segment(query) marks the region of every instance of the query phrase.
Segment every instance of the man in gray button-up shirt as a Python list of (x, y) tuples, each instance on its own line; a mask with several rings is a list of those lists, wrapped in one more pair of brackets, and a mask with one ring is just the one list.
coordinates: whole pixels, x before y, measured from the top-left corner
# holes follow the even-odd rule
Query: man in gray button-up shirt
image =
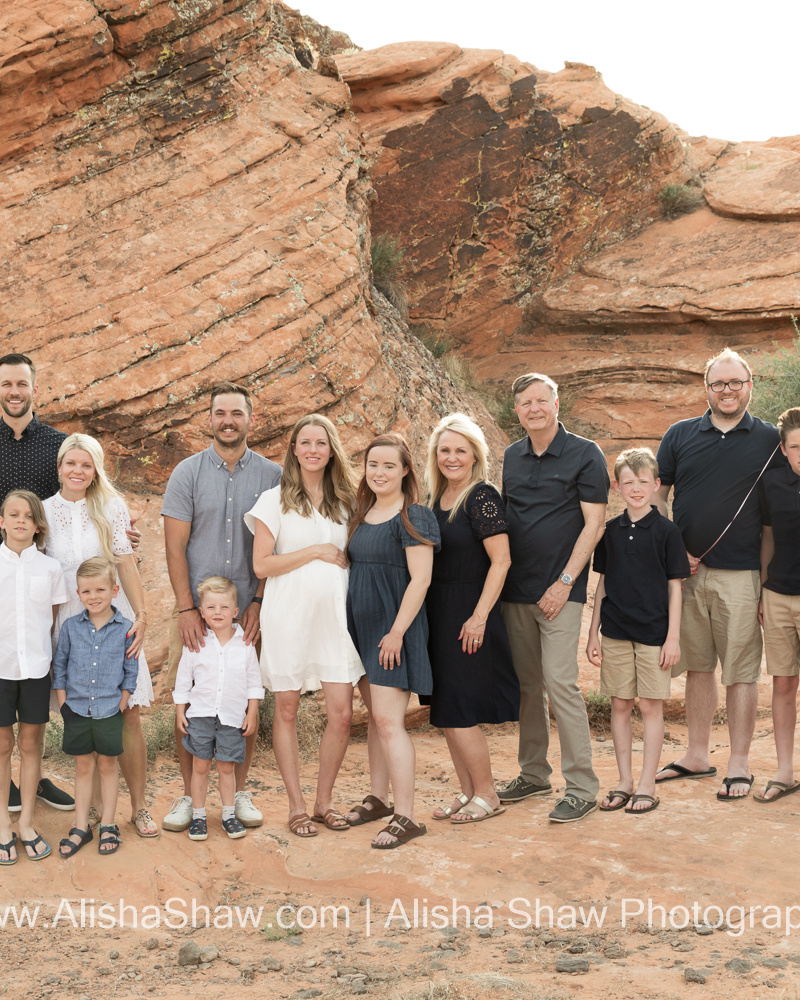
[[(168, 573), (176, 600), (171, 631), (167, 686), (173, 688), (183, 646), (195, 652), (204, 644), (205, 626), (197, 608), (197, 587), (207, 576), (218, 575), (231, 579), (237, 588), (242, 625), (247, 643), (255, 643), (259, 634), (260, 601), (264, 585), (255, 575), (252, 562), (253, 538), (242, 520), (261, 493), (279, 484), (281, 467), (247, 448), (247, 436), (253, 421), (251, 399), (246, 389), (228, 381), (212, 388), (209, 420), (213, 441), (208, 449), (177, 464), (169, 480), (162, 505)], [(176, 743), (185, 789), (183, 798), (177, 800), (163, 825), (168, 830), (185, 830), (191, 822), (191, 759), (176, 731)], [(236, 767), (236, 817), (247, 826), (259, 826), (263, 818), (250, 801), (244, 785), (255, 745), (255, 734), (248, 738), (245, 763)]]

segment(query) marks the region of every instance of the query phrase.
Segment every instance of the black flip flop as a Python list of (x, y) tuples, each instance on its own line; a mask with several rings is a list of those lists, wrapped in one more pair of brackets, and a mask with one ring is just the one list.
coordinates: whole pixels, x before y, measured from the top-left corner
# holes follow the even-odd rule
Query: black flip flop
[[(51, 855), (51, 849), (48, 843), (41, 836), (37, 834), (34, 839), (30, 840), (21, 839), (21, 843), (26, 849), (26, 853), (29, 859), (33, 861), (40, 861)], [(36, 847), (39, 843), (44, 844), (46, 850), (41, 853), (36, 853)], [(34, 854), (28, 854), (27, 849), (31, 849)]]
[(625, 809), (626, 814), (637, 816), (646, 814), (656, 809), (660, 803), (659, 798), (642, 793), (636, 793), (631, 796), (630, 802), (631, 806), (639, 801), (649, 801), (651, 804), (643, 809), (638, 810), (627, 807)]
[(674, 775), (663, 778), (656, 776), (655, 783), (660, 784), (673, 780), (698, 779), (715, 776), (718, 773), (716, 767), (712, 766), (705, 770), (701, 771), (693, 771), (675, 762), (660, 767), (658, 771), (673, 770), (678, 772)]
[(736, 796), (732, 796), (728, 794), (722, 794), (721, 789), (717, 794), (717, 799), (721, 801), (738, 801), (746, 799), (750, 795), (750, 790), (756, 777), (752, 774), (749, 778), (744, 776), (729, 777), (723, 778), (723, 783), (728, 793), (730, 792), (731, 785), (736, 784), (744, 784), (748, 785), (748, 791), (744, 795)]
[(632, 795), (620, 789), (609, 791), (605, 797), (611, 802), (616, 798), (620, 798), (623, 800), (617, 805), (604, 806), (601, 802), (599, 806), (600, 811), (617, 811), (624, 808), (631, 799)]

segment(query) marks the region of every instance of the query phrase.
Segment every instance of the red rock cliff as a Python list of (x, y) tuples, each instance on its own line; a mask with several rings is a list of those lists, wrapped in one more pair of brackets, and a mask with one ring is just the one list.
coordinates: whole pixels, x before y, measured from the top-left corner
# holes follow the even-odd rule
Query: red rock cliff
[[(469, 405), (384, 304), (375, 304), (370, 290), (368, 204), (373, 197), (350, 95), (328, 56), (351, 41), (269, 0), (209, 0), (201, 4), (133, 4), (120, 0), (18, 0), (0, 13), (0, 332), (4, 351), (31, 352), (41, 369), (43, 417), (66, 429), (82, 428), (99, 436), (117, 457), (125, 479), (160, 486), (177, 460), (206, 445), (207, 388), (221, 378), (243, 380), (256, 395), (257, 421), (253, 444), (280, 459), (286, 432), (299, 415), (321, 409), (347, 428), (348, 447), (356, 453), (374, 433), (393, 427), (407, 433), (418, 449), (441, 412)], [(500, 449), (504, 440), (481, 408), (472, 407)]]
[[(673, 420), (702, 411), (701, 375), (705, 359), (726, 344), (745, 350), (766, 348), (791, 335), (790, 314), (800, 309), (800, 172), (796, 139), (737, 145), (686, 135), (660, 115), (612, 93), (592, 67), (569, 64), (559, 73), (544, 72), (498, 51), (465, 50), (444, 43), (407, 43), (336, 57), (373, 158), (372, 179), (378, 196), (372, 219), (373, 233), (391, 232), (405, 248), (410, 263), (411, 319), (439, 331), (473, 359), (482, 377), (505, 384), (518, 373), (535, 368), (549, 372), (562, 383), (564, 396), (580, 428), (605, 440), (609, 449), (632, 439), (656, 440)], [(702, 184), (709, 208), (673, 222), (661, 222), (657, 194), (665, 184)]]

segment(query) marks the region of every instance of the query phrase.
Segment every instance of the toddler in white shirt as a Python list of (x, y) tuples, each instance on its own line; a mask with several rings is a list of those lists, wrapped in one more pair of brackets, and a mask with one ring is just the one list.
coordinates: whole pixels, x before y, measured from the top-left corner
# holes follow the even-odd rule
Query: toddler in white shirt
[(184, 734), (182, 744), (193, 757), (191, 785), (193, 816), (188, 835), (191, 840), (207, 840), (207, 825), (205, 803), (212, 760), (216, 757), (222, 803), (222, 827), (232, 840), (245, 836), (246, 829), (235, 816), (235, 764), (245, 762), (245, 738), (257, 730), (259, 702), (265, 694), (257, 655), (254, 646), (245, 644), (243, 629), (233, 621), (238, 615), (236, 586), (227, 578), (215, 576), (205, 579), (198, 587), (199, 611), (209, 631), (204, 644), (196, 653), (185, 647), (179, 664), (173, 693), (178, 731)]
[(51, 849), (33, 826), (35, 797), (40, 778), (42, 753), (41, 731), (49, 719), (50, 688), (51, 632), (57, 606), (67, 603), (68, 593), (60, 564), (43, 553), (47, 532), (46, 516), (40, 499), (31, 491), (11, 490), (0, 505), (0, 526), (4, 543), (0, 547), (0, 746), (0, 771), (5, 777), (0, 783), (0, 865), (14, 865), (18, 859), (16, 846), (17, 836), (12, 830), (8, 804), (14, 735), (13, 726), (19, 722), (17, 742), (20, 759), (20, 786), (21, 808), (19, 823), (20, 839), (29, 858), (37, 862), (50, 855)]

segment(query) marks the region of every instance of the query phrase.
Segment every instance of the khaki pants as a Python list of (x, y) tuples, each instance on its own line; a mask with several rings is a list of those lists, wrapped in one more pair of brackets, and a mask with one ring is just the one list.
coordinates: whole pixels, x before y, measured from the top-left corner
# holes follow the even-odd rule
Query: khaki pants
[(502, 612), (521, 689), (519, 755), (520, 772), (527, 781), (546, 785), (553, 770), (547, 759), (549, 744), (549, 719), (547, 699), (552, 707), (558, 729), (561, 748), (561, 771), (566, 783), (566, 792), (586, 801), (595, 801), (600, 784), (592, 768), (591, 740), (585, 704), (578, 685), (577, 649), (580, 637), (582, 605), (569, 601), (554, 620), (548, 622), (538, 605), (507, 603), (503, 602)]

